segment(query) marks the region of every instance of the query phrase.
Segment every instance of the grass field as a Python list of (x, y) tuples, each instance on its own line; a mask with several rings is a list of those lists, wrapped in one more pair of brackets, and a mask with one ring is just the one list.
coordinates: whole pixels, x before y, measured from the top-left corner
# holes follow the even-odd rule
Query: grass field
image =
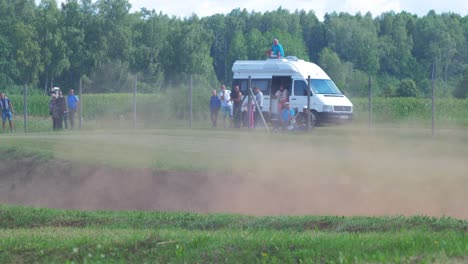
[[(114, 126), (125, 128), (132, 124), (133, 112), (133, 94), (126, 93), (118, 94), (84, 94), (81, 99), (84, 125), (85, 129), (109, 127), (110, 122)], [(373, 119), (376, 125), (387, 124), (394, 126), (416, 127), (420, 126), (431, 127), (432, 101), (428, 98), (385, 98), (375, 97), (373, 101)], [(172, 89), (164, 93), (146, 94), (138, 94), (136, 98), (138, 123), (139, 127), (146, 128), (153, 128), (157, 125), (173, 120), (187, 120), (189, 116), (188, 103), (180, 99), (180, 94), (185, 94), (185, 90)], [(468, 128), (468, 99), (436, 98), (435, 112), (436, 128)], [(51, 131), (51, 120), (48, 107), (49, 97), (37, 94), (28, 98), (29, 132), (42, 132)], [(193, 115), (197, 123), (203, 122), (202, 127), (208, 127), (209, 114), (208, 103), (211, 91), (195, 89), (193, 104)], [(354, 115), (355, 123), (366, 123), (368, 116), (368, 98), (350, 98), (354, 106)], [(17, 132), (23, 131), (23, 97), (19, 95), (12, 95), (11, 99), (17, 112), (16, 121)], [(186, 121), (183, 127), (188, 127)]]
[(98, 130), (77, 132), (0, 135), (0, 152), (3, 160), (0, 164), (0, 203), (33, 206), (37, 208), (0, 205), (0, 262), (95, 262), (104, 263), (127, 262), (196, 262), (263, 263), (320, 262), (341, 263), (384, 262), (399, 263), (440, 262), (463, 263), (468, 261), (468, 223), (466, 162), (468, 158), (468, 135), (466, 130), (439, 130), (434, 138), (428, 129), (388, 128), (364, 129), (358, 126), (319, 127), (309, 134), (266, 134), (261, 131), (240, 131), (197, 129)]
[(271, 263), (323, 262), (332, 263), (393, 262), (391, 263), (442, 262), (462, 263), (468, 260), (468, 239), (467, 235), (468, 223), (448, 218), (439, 219), (426, 217), (387, 217), (383, 218), (355, 217), (350, 218), (309, 216), (299, 217), (251, 217), (238, 215), (141, 212), (84, 212), (0, 206), (0, 262), (7, 262), (63, 262), (93, 262), (101, 263), (132, 262), (219, 263), (250, 263), (254, 262)]

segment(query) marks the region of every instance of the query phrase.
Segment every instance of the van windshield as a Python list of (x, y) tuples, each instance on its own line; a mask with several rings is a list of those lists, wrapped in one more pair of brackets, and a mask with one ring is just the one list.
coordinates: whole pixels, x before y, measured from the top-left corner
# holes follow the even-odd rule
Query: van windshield
[(311, 79), (311, 85), (312, 91), (316, 94), (325, 94), (338, 95), (342, 95), (342, 94), (338, 88), (334, 83), (332, 80), (320, 79)]

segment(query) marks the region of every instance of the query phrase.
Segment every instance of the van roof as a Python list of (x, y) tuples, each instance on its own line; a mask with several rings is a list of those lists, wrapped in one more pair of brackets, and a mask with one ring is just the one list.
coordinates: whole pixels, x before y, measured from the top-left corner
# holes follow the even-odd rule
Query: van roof
[(245, 77), (249, 75), (253, 77), (256, 75), (274, 75), (279, 76), (299, 74), (306, 79), (309, 75), (313, 79), (330, 79), (330, 77), (316, 64), (292, 57), (287, 57), (280, 59), (254, 60), (239, 60), (234, 63), (232, 69), (235, 78), (238, 77)]

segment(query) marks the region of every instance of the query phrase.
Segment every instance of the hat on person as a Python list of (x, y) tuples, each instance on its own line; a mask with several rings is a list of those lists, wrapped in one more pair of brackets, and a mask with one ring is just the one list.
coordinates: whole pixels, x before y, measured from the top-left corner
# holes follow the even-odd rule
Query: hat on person
[(308, 109), (308, 107), (309, 106), (305, 105), (304, 104), (303, 109)]
[(288, 105), (289, 105), (289, 102), (286, 102), (283, 104)]

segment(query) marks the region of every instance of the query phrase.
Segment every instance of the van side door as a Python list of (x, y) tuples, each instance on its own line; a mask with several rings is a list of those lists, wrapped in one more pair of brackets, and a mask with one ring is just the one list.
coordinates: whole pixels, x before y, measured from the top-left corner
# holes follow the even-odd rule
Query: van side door
[[(290, 106), (297, 110), (302, 112), (303, 106), (307, 105), (307, 83), (305, 80), (297, 79), (293, 81), (293, 87), (292, 92), (290, 98)], [(311, 109), (314, 109), (313, 99), (312, 95), (312, 91), (311, 93)]]

